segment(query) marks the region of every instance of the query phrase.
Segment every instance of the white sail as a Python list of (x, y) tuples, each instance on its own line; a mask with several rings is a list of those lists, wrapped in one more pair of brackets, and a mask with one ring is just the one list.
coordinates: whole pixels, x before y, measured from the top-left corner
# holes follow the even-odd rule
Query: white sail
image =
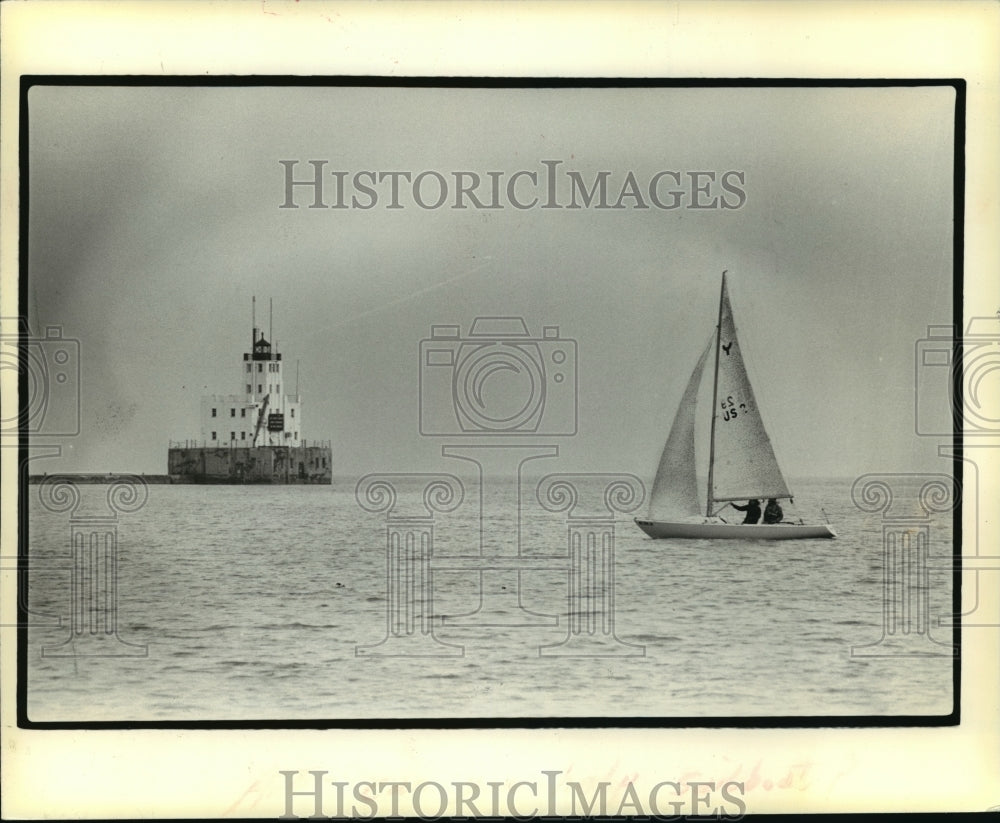
[(726, 285), (723, 279), (719, 326), (718, 357), (713, 432), (713, 483), (710, 494), (713, 501), (777, 498), (786, 498), (791, 496), (777, 462), (748, 378), (738, 340)]
[(703, 370), (714, 339), (714, 334), (693, 370), (675, 416), (669, 435), (661, 455), (650, 498), (650, 518), (655, 519), (665, 519), (683, 516), (699, 516), (701, 507), (697, 483), (695, 451), (695, 415), (697, 396)]
[[(837, 535), (829, 525), (789, 524), (739, 524), (711, 515), (719, 509), (714, 502), (769, 498), (787, 498), (791, 496), (777, 463), (748, 379), (737, 335), (723, 272), (718, 326), (689, 379), (661, 456), (651, 494), (649, 519), (635, 519), (636, 525), (652, 539), (758, 539), (774, 540), (833, 538)], [(708, 354), (714, 343), (716, 354), (712, 404), (707, 509), (703, 511), (699, 506), (695, 459), (695, 425), (697, 397)]]

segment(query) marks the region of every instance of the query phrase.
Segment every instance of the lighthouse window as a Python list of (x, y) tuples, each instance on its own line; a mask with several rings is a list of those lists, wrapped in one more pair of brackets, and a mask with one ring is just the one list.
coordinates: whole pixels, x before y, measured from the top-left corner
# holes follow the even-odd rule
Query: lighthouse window
[(231, 432), (230, 434), (230, 438), (232, 442), (233, 441), (236, 439), (235, 436), (235, 432)]
[(235, 417), (235, 412), (236, 412), (235, 408), (231, 408), (231, 417)]
[(295, 417), (295, 409), (293, 408), (291, 408), (290, 413), (290, 417), (293, 418)]
[(217, 410), (216, 408), (212, 408), (211, 413), (211, 415), (213, 418), (217, 416)]
[(211, 438), (213, 441), (217, 439), (217, 433), (216, 431), (212, 431), (211, 436)]
[(244, 408), (242, 409), (241, 410), (241, 417), (245, 418), (246, 416), (246, 409)]
[(245, 432), (241, 432), (241, 440), (245, 440), (246, 438), (246, 432), (244, 431)]
[(258, 364), (258, 372), (262, 372), (263, 370), (263, 364)]
[(275, 392), (279, 394), (280, 394), (280, 383), (276, 384)]
[(248, 373), (252, 371), (252, 364), (248, 363), (247, 362), (246, 369), (246, 370)]
[(258, 384), (257, 387), (257, 392), (260, 393), (262, 392), (262, 384)]
[(252, 391), (252, 386), (251, 384), (247, 384), (246, 387), (246, 391), (249, 395)]

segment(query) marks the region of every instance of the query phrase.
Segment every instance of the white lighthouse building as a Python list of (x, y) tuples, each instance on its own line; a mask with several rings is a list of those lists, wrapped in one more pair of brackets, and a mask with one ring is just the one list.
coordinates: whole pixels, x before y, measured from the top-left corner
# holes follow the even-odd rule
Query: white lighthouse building
[(255, 298), (251, 348), (239, 362), (238, 384), (243, 390), (237, 394), (203, 396), (201, 403), (201, 436), (199, 440), (170, 442), (168, 450), (168, 472), (176, 482), (211, 483), (332, 483), (332, 461), (330, 441), (306, 440), (302, 434), (302, 402), (295, 375), (295, 390), (290, 392), (281, 354), (256, 326)]
[(203, 396), (201, 406), (201, 437), (208, 447), (229, 446), (255, 447), (260, 446), (299, 446), (302, 420), (301, 396), (287, 390), (281, 355), (263, 335), (262, 331), (254, 326), (251, 351), (243, 353), (239, 379), (245, 390), (240, 394)]

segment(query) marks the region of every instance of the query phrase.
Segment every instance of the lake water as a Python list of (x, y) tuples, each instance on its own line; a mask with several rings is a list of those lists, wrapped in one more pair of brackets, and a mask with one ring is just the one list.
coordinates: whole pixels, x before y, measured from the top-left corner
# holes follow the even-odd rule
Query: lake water
[[(466, 480), (463, 503), (434, 517), (433, 602), (431, 657), (387, 656), (387, 594), (386, 515), (362, 510), (355, 496), (356, 478), (343, 478), (326, 487), (149, 486), (145, 506), (118, 519), (118, 635), (121, 641), (79, 646), (75, 655), (57, 656), (71, 626), (70, 530), (87, 516), (107, 514), (107, 486), (82, 486), (76, 512), (53, 512), (39, 504), (39, 486), (30, 486), (31, 622), (28, 650), (28, 716), (35, 721), (341, 720), (375, 718), (498, 718), (795, 716), (945, 714), (952, 708), (952, 658), (906, 655), (889, 645), (872, 647), (883, 635), (883, 515), (861, 511), (851, 500), (851, 481), (803, 481), (796, 486), (798, 507), (785, 513), (823, 522), (825, 511), (839, 539), (807, 541), (651, 541), (622, 513), (615, 520), (613, 608), (600, 612), (599, 621), (614, 620), (611, 656), (549, 656), (570, 632), (569, 570), (566, 514), (542, 509), (529, 478), (523, 484), (519, 549), (516, 488), (478, 494), (476, 480)], [(439, 617), (474, 612), (480, 599), (480, 572), (454, 558), (480, 553), (480, 503), (484, 552), (521, 552), (524, 569), (484, 580), (500, 607), (495, 620), (472, 626)], [(932, 563), (927, 579), (931, 624), (915, 648), (936, 649), (951, 636), (936, 620), (951, 611), (951, 576), (946, 563)], [(951, 554), (951, 514), (927, 519), (934, 559)], [(399, 511), (420, 512), (422, 482), (399, 480)], [(852, 656), (852, 647), (868, 646), (876, 655)]]

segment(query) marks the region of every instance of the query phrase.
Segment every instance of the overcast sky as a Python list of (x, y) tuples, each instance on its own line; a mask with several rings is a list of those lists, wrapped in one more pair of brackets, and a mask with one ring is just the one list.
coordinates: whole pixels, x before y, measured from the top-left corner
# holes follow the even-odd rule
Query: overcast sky
[[(65, 458), (31, 470), (166, 472), (167, 440), (200, 437), (200, 396), (242, 391), (241, 356), (250, 342), (250, 295), (257, 294), (259, 321), (274, 297), (274, 333), (290, 378), (300, 362), (304, 438), (332, 439), (335, 474), (452, 469), (439, 455), (446, 438), (420, 436), (418, 426), (419, 345), (434, 324), (459, 324), (464, 335), (475, 316), (522, 316), (533, 334), (550, 325), (578, 343), (579, 429), (577, 436), (545, 439), (561, 446), (560, 470), (633, 472), (650, 480), (687, 377), (715, 324), (721, 271), (728, 268), (733, 306), (752, 380), (780, 463), (789, 477), (852, 476), (868, 471), (947, 470), (931, 440), (914, 436), (914, 346), (929, 326), (952, 320), (952, 183), (954, 92), (949, 88), (426, 89), (412, 88), (102, 88), (37, 86), (30, 91), (29, 307), (33, 332), (57, 323), (82, 346), (82, 434), (62, 441)], [(310, 175), (309, 159), (327, 159), (326, 171), (475, 171), (545, 171), (540, 161), (557, 160), (589, 181), (605, 169), (612, 200), (631, 170), (642, 188), (661, 170), (743, 172), (745, 203), (735, 209), (493, 209), (418, 209), (404, 189), (402, 209), (284, 209), (284, 159), (299, 159), (298, 178)]]

